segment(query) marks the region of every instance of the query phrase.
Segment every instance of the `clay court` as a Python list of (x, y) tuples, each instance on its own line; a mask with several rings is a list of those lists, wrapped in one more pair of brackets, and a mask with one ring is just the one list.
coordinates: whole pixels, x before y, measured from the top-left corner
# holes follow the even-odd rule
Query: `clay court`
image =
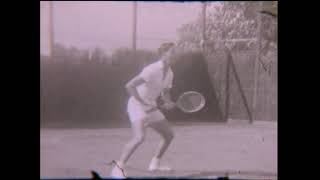
[[(236, 121), (226, 123), (179, 123), (174, 124), (175, 138), (164, 158), (164, 162), (170, 164), (175, 170), (169, 173), (151, 173), (146, 170), (149, 162), (160, 138), (152, 130), (148, 130), (148, 135), (145, 141), (130, 160), (128, 166), (127, 171), (128, 177), (173, 177), (198, 178), (224, 176), (228, 173), (228, 177), (252, 179), (277, 179), (277, 123), (258, 121), (250, 125), (246, 122)], [(41, 178), (86, 178), (90, 177), (90, 170), (94, 170), (100, 173), (104, 177), (108, 177), (110, 169), (105, 163), (119, 157), (122, 148), (131, 136), (131, 130), (128, 128), (115, 128), (113, 129), (41, 129)]]
[[(141, 1), (125, 2), (80, 1), (76, 2), (58, 1), (40, 1), (40, 8), (40, 120), (40, 179), (64, 179), (91, 178), (91, 170), (97, 171), (102, 177), (109, 178), (111, 167), (108, 163), (119, 158), (125, 145), (132, 138), (128, 110), (128, 100), (130, 96), (137, 96), (128, 91), (127, 84), (150, 64), (163, 59), (161, 44), (174, 43), (175, 50), (170, 59), (181, 63), (171, 64), (174, 76), (170, 93), (177, 107), (167, 111), (162, 108), (157, 98), (156, 103), (171, 123), (175, 134), (173, 141), (163, 158), (163, 163), (169, 165), (175, 170), (170, 172), (147, 172), (149, 163), (161, 138), (149, 128), (145, 141), (134, 153), (126, 167), (126, 175), (130, 177), (154, 177), (211, 178), (226, 176), (231, 178), (250, 179), (277, 179), (278, 117), (278, 90), (278, 36), (277, 1), (245, 1), (241, 2), (225, 1), (207, 1), (186, 3), (172, 2), (145, 2)], [(194, 91), (204, 96), (202, 106), (194, 111), (186, 111), (178, 105), (183, 104), (188, 107), (196, 107), (194, 101), (192, 106), (178, 101), (182, 94), (189, 91)]]

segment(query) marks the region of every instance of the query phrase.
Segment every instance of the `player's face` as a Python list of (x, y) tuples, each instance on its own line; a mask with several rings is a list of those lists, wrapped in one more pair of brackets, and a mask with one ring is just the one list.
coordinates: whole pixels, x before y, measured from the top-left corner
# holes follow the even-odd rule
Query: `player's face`
[(182, 58), (179, 58), (179, 57), (178, 53), (179, 55), (179, 50), (176, 48), (175, 48), (171, 50), (171, 57), (169, 59), (170, 62), (169, 63), (171, 66), (176, 64), (180, 62), (178, 61)]
[(165, 56), (169, 55), (169, 58), (165, 58), (164, 60), (166, 63), (167, 64), (170, 66), (174, 65), (176, 62), (176, 58), (174, 58), (175, 52), (175, 48), (172, 46), (168, 46), (166, 47), (162, 47), (164, 48), (159, 50), (163, 50), (159, 52), (162, 52), (161, 55), (167, 55)]
[(182, 59), (174, 55), (172, 55), (169, 59), (168, 57), (168, 61), (167, 59), (169, 65), (172, 66), (178, 64), (180, 59)]

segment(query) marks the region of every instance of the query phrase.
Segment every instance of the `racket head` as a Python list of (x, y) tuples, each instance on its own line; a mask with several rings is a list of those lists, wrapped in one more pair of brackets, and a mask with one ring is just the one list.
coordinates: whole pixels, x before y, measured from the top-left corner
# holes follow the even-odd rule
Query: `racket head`
[(176, 106), (182, 111), (186, 113), (192, 113), (200, 111), (206, 104), (206, 102), (205, 98), (201, 93), (194, 91), (188, 91), (186, 92), (185, 92), (179, 96), (177, 101), (176, 102)]

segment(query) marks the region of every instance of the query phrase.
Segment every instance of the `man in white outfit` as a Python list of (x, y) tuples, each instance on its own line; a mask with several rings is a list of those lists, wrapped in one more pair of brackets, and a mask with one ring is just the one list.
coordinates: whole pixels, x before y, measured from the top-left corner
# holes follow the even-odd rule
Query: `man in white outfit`
[(169, 92), (170, 88), (172, 88), (173, 74), (171, 67), (175, 61), (171, 56), (174, 48), (174, 43), (165, 43), (159, 48), (160, 58), (157, 62), (151, 64), (145, 67), (140, 74), (127, 83), (126, 87), (130, 95), (127, 109), (133, 132), (133, 137), (125, 147), (121, 156), (112, 170), (111, 175), (115, 172), (123, 172), (126, 163), (136, 149), (144, 140), (146, 127), (150, 127), (160, 134), (162, 138), (159, 147), (156, 152), (150, 163), (149, 168), (150, 171), (159, 170), (172, 170), (168, 167), (164, 166), (160, 166), (160, 160), (171, 142), (174, 136), (173, 132), (167, 119), (157, 106), (156, 100), (160, 96), (164, 102), (164, 108), (171, 109), (176, 105), (172, 101)]

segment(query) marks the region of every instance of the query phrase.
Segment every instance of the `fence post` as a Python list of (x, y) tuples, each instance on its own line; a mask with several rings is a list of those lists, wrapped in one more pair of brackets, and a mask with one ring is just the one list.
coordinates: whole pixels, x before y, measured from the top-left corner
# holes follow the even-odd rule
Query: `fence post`
[(226, 92), (225, 107), (225, 121), (228, 121), (229, 115), (229, 108), (230, 94), (229, 90), (230, 76), (230, 59), (228, 58), (228, 54), (226, 54), (227, 56), (226, 72)]
[(253, 120), (251, 111), (250, 111), (246, 96), (245, 97), (245, 93), (242, 87), (240, 79), (238, 74), (233, 60), (232, 57), (231, 53), (229, 51), (228, 55), (228, 59), (229, 63), (230, 64), (233, 71), (234, 76), (240, 92), (242, 100), (246, 109), (247, 113), (249, 117), (249, 122), (252, 123), (253, 123)]
[[(257, 35), (258, 37), (256, 43), (257, 41), (257, 46), (256, 44), (257, 49), (256, 56), (256, 60), (254, 66), (254, 90), (252, 106), (253, 108), (253, 119), (256, 119), (257, 117), (257, 97), (259, 81), (259, 63), (260, 59), (261, 43), (261, 13), (258, 13), (258, 20)], [(260, 1), (259, 3), (259, 7), (257, 8), (261, 9), (263, 4), (262, 3), (264, 2)]]

